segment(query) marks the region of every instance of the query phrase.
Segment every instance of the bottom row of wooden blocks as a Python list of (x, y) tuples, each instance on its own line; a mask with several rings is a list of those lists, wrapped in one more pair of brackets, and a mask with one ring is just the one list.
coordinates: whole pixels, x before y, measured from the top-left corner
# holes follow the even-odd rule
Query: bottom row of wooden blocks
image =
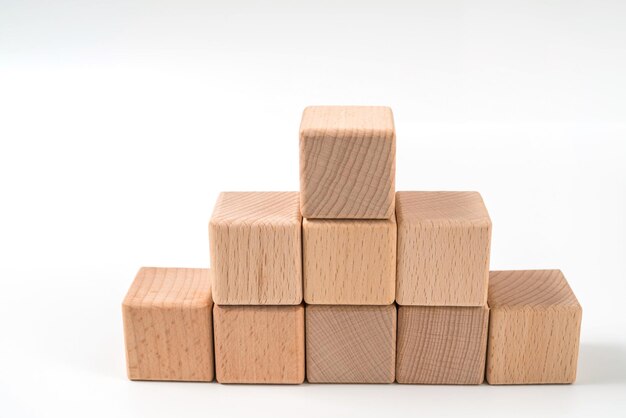
[(360, 306), (322, 305), (270, 306), (212, 306), (209, 270), (144, 268), (140, 270), (123, 303), (124, 324), (129, 378), (135, 380), (213, 381), (214, 377), (221, 383), (272, 383), (297, 384), (307, 380), (312, 383), (386, 383), (443, 384), (481, 384), (485, 377), (490, 384), (569, 383), (575, 380), (581, 318), (581, 307), (559, 270), (491, 272), (488, 307)]

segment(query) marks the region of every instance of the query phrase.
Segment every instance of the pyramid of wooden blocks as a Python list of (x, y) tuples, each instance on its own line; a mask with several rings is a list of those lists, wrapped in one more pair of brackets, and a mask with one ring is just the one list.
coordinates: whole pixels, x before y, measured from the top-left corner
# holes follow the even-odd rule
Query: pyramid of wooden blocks
[(489, 311), (487, 307), (443, 307), (421, 306), (399, 306), (398, 311), (398, 335), (396, 379), (400, 383), (429, 384), (478, 384), (483, 383), (484, 377)]
[(129, 379), (137, 380), (212, 381), (239, 384), (300, 384), (307, 378), (310, 383), (377, 383), (479, 385), (486, 379), (490, 384), (572, 383), (576, 376), (582, 309), (560, 270), (489, 272), (492, 223), (479, 192), (420, 191), (395, 192), (396, 135), (391, 108), (369, 106), (317, 106), (304, 109), (299, 134), (300, 192), (223, 192), (218, 199), (209, 224), (211, 269), (140, 269), (122, 305)]
[(297, 192), (227, 192), (221, 194), (216, 204), (210, 223), (209, 233), (210, 241), (211, 267), (214, 273), (213, 295), (216, 305), (296, 305), (302, 303), (302, 267), (301, 218), (299, 210), (299, 197)]
[(123, 302), (123, 313), (128, 377), (133, 380), (212, 381), (214, 377), (213, 334), (211, 315), (213, 306), (208, 269), (142, 268), (138, 273)]
[(486, 379), (491, 384), (518, 384), (573, 383), (576, 376), (582, 309), (560, 270), (536, 270), (534, 271), (496, 271), (491, 273), (489, 289), (489, 304), (491, 311), (489, 334)]
[(303, 219), (303, 258), (304, 298), (306, 303), (316, 304), (373, 305), (387, 305), (393, 303), (395, 298), (396, 252), (396, 223), (395, 216), (388, 220), (331, 220)]
[(395, 305), (379, 306), (337, 306), (308, 305), (306, 309), (306, 326), (307, 378), (310, 383), (393, 383), (395, 374), (396, 332), (396, 309)]
[(305, 364), (304, 306), (223, 306), (215, 305), (214, 313), (216, 379), (221, 383), (251, 383), (296, 384), (304, 382)]
[(383, 107), (349, 106), (314, 106), (305, 109), (300, 126), (300, 173), (301, 211), (304, 218), (355, 219), (390, 219), (394, 212), (396, 136), (391, 108)]
[(482, 306), (486, 305), (489, 270), (491, 223), (488, 213), (479, 194), (474, 192), (398, 192), (396, 197), (398, 231), (397, 276), (397, 289), (396, 299), (399, 305), (453, 306)]

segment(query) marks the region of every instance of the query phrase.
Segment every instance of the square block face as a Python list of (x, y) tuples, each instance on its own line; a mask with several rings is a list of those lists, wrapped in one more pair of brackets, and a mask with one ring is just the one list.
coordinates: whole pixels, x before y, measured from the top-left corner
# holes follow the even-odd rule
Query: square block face
[(484, 306), (487, 300), (491, 231), (491, 221), (479, 193), (473, 192), (397, 192), (396, 197), (396, 211), (398, 227), (397, 280), (396, 300), (399, 305), (449, 306)]
[(491, 271), (489, 290), (489, 304), (491, 311), (488, 346), (486, 379), (491, 384), (530, 384), (573, 383), (576, 377), (582, 309), (562, 273), (558, 270), (536, 270), (532, 271)]
[(302, 303), (302, 268), (301, 217), (299, 211), (299, 194), (295, 192), (227, 192), (221, 194), (216, 204), (209, 227), (211, 264), (214, 275), (213, 296), (216, 304), (227, 305), (296, 305)]
[(298, 384), (304, 382), (305, 362), (304, 306), (214, 306), (215, 353), (216, 375), (218, 383)]
[(314, 304), (363, 305), (388, 305), (394, 302), (395, 295), (396, 243), (397, 228), (394, 215), (390, 220), (315, 220), (303, 219), (303, 256), (304, 298), (307, 303)]
[(389, 219), (394, 212), (396, 138), (392, 112), (388, 107), (343, 106), (317, 106), (304, 109), (300, 130), (300, 175), (301, 211), (304, 218), (353, 219)]
[(307, 305), (306, 310), (307, 379), (310, 383), (393, 383), (395, 374), (396, 330), (396, 305), (380, 306), (337, 306)]
[(123, 303), (123, 313), (128, 377), (133, 380), (213, 381), (214, 376), (214, 367), (212, 327), (212, 307), (211, 288), (208, 269), (152, 268), (142, 268), (138, 273)]
[(434, 307), (402, 306), (398, 309), (398, 338), (396, 376), (398, 383), (423, 384), (481, 384), (484, 379), (489, 309), (485, 307)]

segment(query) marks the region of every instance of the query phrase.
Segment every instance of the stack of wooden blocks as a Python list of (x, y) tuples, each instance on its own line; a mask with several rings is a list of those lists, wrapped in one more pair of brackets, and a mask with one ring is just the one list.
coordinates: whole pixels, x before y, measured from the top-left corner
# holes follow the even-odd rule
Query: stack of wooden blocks
[(209, 225), (211, 269), (141, 268), (123, 304), (128, 373), (132, 380), (216, 381), (223, 383), (299, 384), (303, 382), (326, 383), (481, 384), (485, 377), (490, 384), (570, 383), (575, 380), (582, 309), (560, 270), (489, 271), (491, 221), (480, 194), (473, 192), (395, 192), (395, 164), (396, 136), (391, 109), (384, 107), (310, 107), (304, 110), (300, 131), (300, 192), (228, 192), (220, 195)]

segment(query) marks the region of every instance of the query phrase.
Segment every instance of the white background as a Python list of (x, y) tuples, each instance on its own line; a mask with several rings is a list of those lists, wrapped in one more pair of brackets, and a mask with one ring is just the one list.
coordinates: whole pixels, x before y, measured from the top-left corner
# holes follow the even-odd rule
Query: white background
[[(419, 416), (623, 416), (626, 406), (626, 122), (626, 3), (618, 1), (519, 1), (345, 2), (317, 1), (258, 4), (233, 1), (48, 1), (0, 0), (0, 417), (141, 416)], [(397, 189), (402, 190), (479, 190), (483, 195), (493, 221), (492, 264), (493, 269), (562, 268), (584, 309), (578, 382), (571, 386), (502, 387), (306, 385), (294, 387), (132, 382), (126, 380), (120, 303), (139, 266), (208, 266), (208, 221), (216, 196), (222, 190), (298, 190), (298, 127), (302, 109), (309, 104), (379, 104), (393, 107), (397, 130)]]

